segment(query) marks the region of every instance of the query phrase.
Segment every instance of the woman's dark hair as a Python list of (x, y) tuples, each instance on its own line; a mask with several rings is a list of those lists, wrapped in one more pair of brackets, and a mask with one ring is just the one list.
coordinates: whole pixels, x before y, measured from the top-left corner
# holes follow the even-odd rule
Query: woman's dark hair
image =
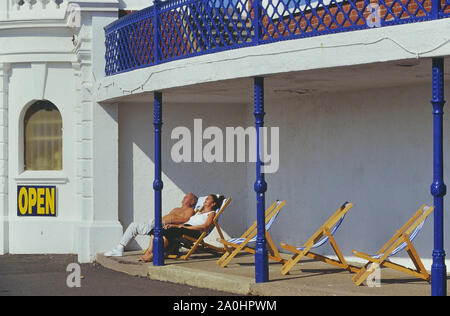
[(193, 195), (193, 203), (192, 207), (195, 207), (196, 206), (198, 201), (198, 197), (194, 194)]
[(214, 210), (215, 211), (219, 208), (220, 208), (225, 198), (223, 195), (210, 194), (209, 196), (213, 197), (215, 203)]

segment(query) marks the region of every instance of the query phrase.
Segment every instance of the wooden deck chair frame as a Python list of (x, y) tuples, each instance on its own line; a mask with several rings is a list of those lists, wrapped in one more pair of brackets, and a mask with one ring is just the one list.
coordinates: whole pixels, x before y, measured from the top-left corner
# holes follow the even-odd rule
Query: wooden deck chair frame
[[(431, 277), (425, 268), (416, 250), (411, 241), (410, 234), (434, 211), (434, 206), (427, 206), (425, 203), (389, 240), (389, 241), (375, 254), (382, 257), (375, 258), (365, 253), (359, 251), (353, 250), (353, 254), (362, 259), (368, 260), (367, 264), (359, 270), (352, 280), (356, 285), (360, 285), (369, 277), (373, 270), (368, 267), (374, 263), (373, 267), (382, 266), (394, 269), (425, 280), (429, 282)], [(388, 260), (392, 252), (403, 243), (407, 243), (405, 249), (413, 262), (416, 269), (414, 270), (392, 262)]]
[[(200, 247), (206, 249), (212, 250), (218, 252), (224, 252), (225, 250), (224, 248), (220, 248), (205, 242), (204, 239), (215, 227), (220, 237), (223, 239), (223, 234), (218, 222), (219, 218), (231, 202), (231, 198), (229, 197), (223, 202), (221, 207), (219, 211), (217, 211), (214, 217), (213, 222), (213, 226), (207, 231), (203, 232), (197, 239), (187, 235), (182, 235), (181, 239), (187, 240), (190, 243), (192, 243), (192, 245), (188, 252), (184, 255), (179, 258), (184, 260), (188, 260), (191, 255)], [(166, 257), (173, 259), (178, 258), (178, 255), (173, 255), (171, 254)]]
[[(221, 235), (221, 239), (217, 239), (225, 246), (225, 253), (216, 263), (222, 267), (226, 267), (231, 260), (241, 251), (247, 252), (252, 254), (256, 253), (254, 249), (247, 246), (250, 241), (256, 236), (257, 232), (257, 221), (255, 221), (250, 227), (240, 238), (242, 238), (245, 240), (240, 244), (236, 244), (226, 241)], [(266, 238), (268, 253), (268, 258), (277, 262), (283, 263), (286, 261), (281, 256), (268, 231), (266, 229)], [(286, 202), (287, 201), (276, 201), (266, 210), (265, 215), (265, 225), (285, 206)]]
[[(357, 272), (359, 269), (347, 263), (331, 232), (332, 227), (338, 223), (349, 210), (353, 207), (353, 203), (346, 202), (316, 231), (303, 246), (303, 250), (296, 249), (297, 247), (284, 243), (280, 243), (280, 247), (295, 254), (282, 266), (281, 271), (283, 275), (288, 274), (291, 269), (305, 256), (341, 268), (350, 272)], [(336, 260), (314, 253), (310, 251), (319, 240), (326, 236), (339, 260)]]

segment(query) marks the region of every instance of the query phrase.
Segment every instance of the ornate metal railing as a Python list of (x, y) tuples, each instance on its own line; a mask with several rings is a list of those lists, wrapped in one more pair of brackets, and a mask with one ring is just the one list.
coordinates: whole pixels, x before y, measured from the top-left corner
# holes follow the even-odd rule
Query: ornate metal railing
[(442, 3), (439, 14), (441, 18), (444, 17), (450, 17), (450, 0), (444, 0), (446, 1), (442, 1)]
[(111, 75), (178, 59), (210, 53), (283, 40), (308, 37), (340, 32), (431, 20), (450, 16), (450, 0), (289, 0), (170, 0), (163, 2), (156, 0), (154, 5), (126, 16), (105, 27), (106, 37), (106, 75)]

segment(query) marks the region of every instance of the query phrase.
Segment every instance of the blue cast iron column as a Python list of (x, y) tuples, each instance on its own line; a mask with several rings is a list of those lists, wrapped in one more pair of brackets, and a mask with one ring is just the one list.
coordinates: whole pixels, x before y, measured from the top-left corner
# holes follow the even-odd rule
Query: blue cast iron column
[(161, 138), (162, 116), (162, 92), (154, 92), (154, 152), (155, 178), (153, 183), (153, 187), (155, 195), (155, 222), (153, 246), (153, 265), (158, 266), (164, 265), (164, 249), (162, 234), (162, 195), (163, 183), (161, 177)]
[(256, 180), (254, 187), (257, 197), (257, 236), (255, 252), (255, 279), (256, 283), (268, 282), (268, 253), (266, 244), (265, 227), (265, 193), (267, 190), (267, 186), (264, 175), (262, 171), (261, 151), (262, 147), (262, 130), (264, 123), (264, 78), (258, 77), (254, 79), (254, 111), (257, 140), (257, 150), (256, 173)]
[(433, 261), (431, 271), (431, 294), (434, 296), (444, 296), (447, 294), (446, 283), (446, 273), (444, 245), (443, 226), (443, 199), (446, 192), (446, 186), (443, 179), (443, 108), (445, 103), (444, 96), (444, 58), (433, 58), (432, 63), (432, 98), (431, 102), (433, 106), (433, 182), (431, 186), (431, 193), (434, 198), (434, 240)]

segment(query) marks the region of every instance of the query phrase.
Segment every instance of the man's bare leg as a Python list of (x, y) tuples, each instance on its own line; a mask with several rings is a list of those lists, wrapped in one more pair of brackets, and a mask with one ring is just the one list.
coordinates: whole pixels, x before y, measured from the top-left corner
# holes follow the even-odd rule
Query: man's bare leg
[[(143, 255), (140, 257), (139, 261), (146, 262), (151, 262), (153, 259), (153, 242), (154, 236), (152, 235), (150, 239), (149, 246), (145, 251)], [(164, 248), (165, 249), (166, 249), (168, 245), (168, 240), (164, 237), (163, 236)]]

